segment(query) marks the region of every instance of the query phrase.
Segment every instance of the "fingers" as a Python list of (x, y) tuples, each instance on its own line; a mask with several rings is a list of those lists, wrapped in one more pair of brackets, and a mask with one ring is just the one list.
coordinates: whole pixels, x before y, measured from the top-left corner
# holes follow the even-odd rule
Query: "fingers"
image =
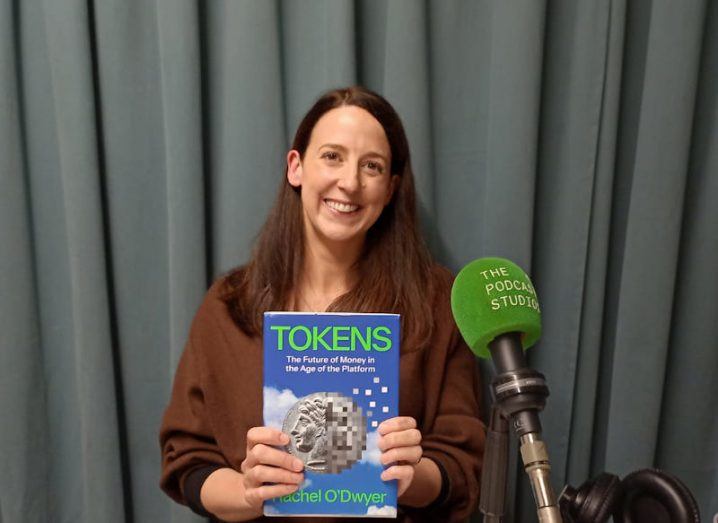
[(384, 470), (381, 475), (382, 481), (397, 480), (402, 483), (410, 484), (413, 479), (414, 473), (414, 467), (410, 465), (394, 465)]
[(407, 447), (420, 445), (422, 438), (421, 432), (417, 429), (414, 428), (397, 432), (392, 432), (380, 437), (377, 443), (379, 448), (383, 453), (390, 449), (398, 447)]
[(303, 470), (304, 466), (303, 462), (299, 459), (282, 450), (263, 444), (257, 444), (252, 448), (248, 449), (246, 457), (242, 465), (242, 472), (247, 472), (247, 470), (260, 464), (273, 466), (292, 471), (299, 472)]
[(272, 445), (277, 446), (287, 445), (290, 440), (289, 436), (278, 430), (270, 427), (262, 426), (250, 428), (247, 433), (247, 444), (248, 450), (258, 444)]
[(377, 431), (383, 436), (393, 432), (397, 432), (416, 428), (417, 424), (414, 418), (406, 416), (398, 416), (384, 421), (378, 426)]
[(252, 468), (259, 464), (270, 465), (292, 471), (299, 472), (304, 469), (302, 461), (292, 456), (289, 453), (273, 447), (285, 445), (289, 443), (289, 436), (276, 429), (264, 426), (251, 428), (247, 433), (247, 444), (246, 457), (241, 467), (242, 472), (246, 473)]
[(280, 468), (264, 465), (258, 465), (246, 471), (245, 477), (248, 482), (253, 485), (259, 485), (263, 483), (278, 483), (290, 485), (300, 485), (304, 479), (303, 473), (293, 472)]
[(410, 465), (395, 465), (384, 470), (381, 475), (382, 481), (397, 480), (397, 496), (402, 496), (411, 484), (415, 473), (414, 467)]
[(393, 463), (401, 463), (411, 465), (417, 465), (421, 458), (423, 453), (422, 447), (418, 445), (407, 447), (401, 447), (393, 448), (381, 454), (380, 460), (383, 465), (387, 465)]
[(423, 452), (420, 445), (422, 438), (421, 432), (416, 427), (416, 421), (410, 417), (395, 417), (385, 421), (379, 425), (378, 429), (380, 436), (377, 443), (379, 448), (382, 452), (381, 459), (382, 464), (387, 465), (392, 463), (414, 465), (418, 463), (421, 458)]
[(304, 479), (302, 471), (304, 467), (303, 462), (278, 447), (286, 445), (290, 442), (289, 436), (276, 429), (262, 426), (251, 428), (247, 433), (246, 456), (240, 467), (243, 474), (245, 500), (251, 507), (260, 508), (265, 500), (290, 494), (298, 490)]
[(278, 484), (274, 485), (264, 485), (254, 488), (250, 488), (245, 491), (245, 499), (250, 506), (257, 507), (261, 507), (263, 502), (269, 499), (284, 496), (293, 493), (299, 488), (299, 485), (293, 484), (289, 485), (285, 484)]

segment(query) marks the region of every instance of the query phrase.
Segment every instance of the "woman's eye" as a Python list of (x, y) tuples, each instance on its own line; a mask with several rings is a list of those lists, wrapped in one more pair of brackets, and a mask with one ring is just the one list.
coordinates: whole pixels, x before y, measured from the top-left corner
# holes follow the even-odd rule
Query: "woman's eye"
[(382, 164), (378, 162), (374, 161), (368, 161), (365, 163), (365, 167), (369, 170), (380, 174), (384, 172), (384, 169)]
[(339, 153), (338, 153), (334, 151), (327, 151), (322, 154), (321, 157), (330, 161), (336, 161), (340, 160), (340, 158)]

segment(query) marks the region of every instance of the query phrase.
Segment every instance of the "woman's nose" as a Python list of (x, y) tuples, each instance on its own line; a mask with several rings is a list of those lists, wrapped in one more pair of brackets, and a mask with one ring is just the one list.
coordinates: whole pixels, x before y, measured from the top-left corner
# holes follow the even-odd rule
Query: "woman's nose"
[(359, 188), (361, 183), (360, 180), (360, 171), (359, 167), (353, 167), (348, 165), (339, 173), (339, 178), (337, 183), (338, 187), (349, 193), (356, 192)]

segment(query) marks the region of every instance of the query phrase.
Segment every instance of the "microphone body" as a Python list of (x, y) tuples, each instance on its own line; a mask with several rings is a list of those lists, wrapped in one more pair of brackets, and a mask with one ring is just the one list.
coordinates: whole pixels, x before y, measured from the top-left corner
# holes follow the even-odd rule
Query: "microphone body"
[(543, 408), (549, 392), (543, 375), (527, 366), (523, 351), (538, 340), (541, 331), (540, 310), (536, 293), (528, 277), (519, 267), (507, 260), (499, 258), (483, 258), (470, 263), (458, 274), (452, 289), (452, 308), (459, 330), (472, 351), (479, 357), (491, 359), (497, 373), (491, 385), (496, 407), (510, 423), (519, 439), (522, 461), (530, 482), (540, 523), (562, 523), (556, 495), (551, 485), (549, 459), (545, 444), (541, 438), (541, 424), (538, 414)]

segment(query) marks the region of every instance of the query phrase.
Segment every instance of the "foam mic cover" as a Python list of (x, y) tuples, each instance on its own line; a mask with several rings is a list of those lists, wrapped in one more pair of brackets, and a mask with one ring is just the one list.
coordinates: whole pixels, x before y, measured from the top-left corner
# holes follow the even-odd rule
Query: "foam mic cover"
[(522, 346), (524, 350), (533, 345), (541, 336), (541, 315), (536, 292), (529, 278), (521, 268), (507, 259), (492, 257), (476, 259), (464, 267), (457, 276), (452, 287), (451, 300), (453, 315), (459, 329), (468, 346), (479, 357), (490, 359), (489, 343), (499, 335), (515, 332), (520, 333)]

